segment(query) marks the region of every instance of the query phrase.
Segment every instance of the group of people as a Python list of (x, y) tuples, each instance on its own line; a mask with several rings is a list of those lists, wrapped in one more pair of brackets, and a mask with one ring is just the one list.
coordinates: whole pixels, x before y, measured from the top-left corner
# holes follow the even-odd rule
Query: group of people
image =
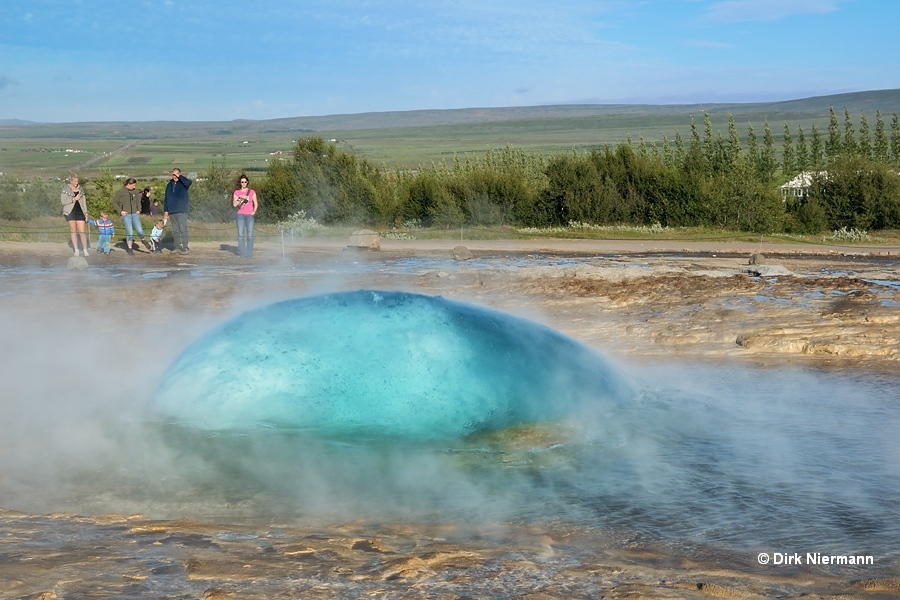
[[(174, 168), (165, 190), (162, 218), (157, 220), (147, 240), (141, 221), (141, 213), (158, 214), (158, 201), (150, 202), (150, 188), (146, 187), (141, 193), (136, 192), (136, 180), (130, 177), (125, 180), (122, 188), (114, 192), (113, 207), (121, 218), (126, 234), (126, 252), (130, 255), (134, 254), (133, 244), (135, 235), (150, 252), (161, 252), (161, 241), (165, 225), (171, 222), (174, 250), (183, 254), (189, 253), (189, 240), (187, 222), (189, 207), (189, 191), (192, 181), (181, 174), (180, 169)], [(71, 174), (61, 192), (62, 212), (68, 224), (74, 254), (88, 256), (88, 246), (86, 224), (96, 226), (99, 236), (97, 250), (109, 255), (109, 243), (115, 229), (107, 211), (101, 211), (99, 219), (90, 219), (84, 191), (77, 175)], [(239, 254), (246, 258), (252, 257), (253, 248), (253, 232), (258, 203), (256, 192), (249, 187), (249, 177), (241, 175), (238, 189), (234, 191), (232, 203), (237, 212), (236, 218), (239, 241)]]
[(151, 198), (152, 194), (152, 189), (150, 186), (146, 186), (142, 191), (140, 197), (141, 215), (156, 216), (159, 214), (159, 201)]

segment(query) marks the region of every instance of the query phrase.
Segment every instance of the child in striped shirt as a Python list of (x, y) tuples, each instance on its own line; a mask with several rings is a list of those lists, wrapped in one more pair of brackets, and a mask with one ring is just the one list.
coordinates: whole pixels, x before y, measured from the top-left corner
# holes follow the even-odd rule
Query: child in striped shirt
[(109, 219), (109, 215), (107, 211), (101, 211), (100, 215), (101, 219), (88, 219), (87, 222), (97, 228), (99, 236), (97, 247), (98, 251), (108, 255), (110, 254), (110, 241), (115, 232), (113, 222)]

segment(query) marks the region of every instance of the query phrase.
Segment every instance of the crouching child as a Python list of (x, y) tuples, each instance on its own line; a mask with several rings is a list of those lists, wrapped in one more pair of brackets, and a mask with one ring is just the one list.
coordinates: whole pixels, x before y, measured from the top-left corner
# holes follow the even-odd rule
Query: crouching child
[(167, 219), (159, 219), (152, 229), (150, 235), (150, 241), (151, 251), (155, 253), (161, 253), (161, 240), (165, 224), (167, 223)]

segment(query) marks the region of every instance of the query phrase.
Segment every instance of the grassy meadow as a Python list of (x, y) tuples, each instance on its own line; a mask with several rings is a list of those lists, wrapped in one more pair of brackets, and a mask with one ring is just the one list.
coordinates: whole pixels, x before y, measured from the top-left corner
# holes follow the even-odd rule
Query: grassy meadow
[(767, 119), (779, 147), (785, 121), (795, 136), (799, 125), (809, 140), (813, 124), (826, 132), (830, 105), (841, 114), (846, 107), (856, 119), (864, 112), (873, 127), (877, 110), (889, 124), (891, 114), (900, 110), (900, 90), (882, 90), (770, 103), (671, 105), (579, 105), (415, 111), (222, 122), (171, 122), (24, 124), (0, 126), (0, 172), (18, 178), (55, 178), (74, 170), (90, 178), (106, 168), (114, 175), (128, 175), (143, 179), (168, 176), (168, 170), (177, 165), (187, 172), (203, 173), (212, 163), (253, 173), (263, 173), (272, 159), (288, 154), (297, 139), (313, 135), (337, 141), (338, 148), (380, 166), (410, 168), (508, 146), (549, 155), (573, 149), (583, 150), (630, 140), (661, 144), (664, 135), (672, 142), (677, 131), (687, 141), (692, 116), (702, 131), (704, 113), (710, 114), (714, 130), (727, 137), (727, 115), (732, 114), (745, 143), (749, 123), (760, 138)]
[[(224, 222), (237, 171), (249, 174), (265, 201), (259, 214), (259, 238), (281, 239), (276, 224), (311, 222), (323, 227), (314, 235), (345, 235), (338, 225), (362, 224), (383, 229), (385, 236), (450, 239), (547, 236), (610, 239), (742, 239), (740, 235), (785, 234), (783, 241), (886, 243), (881, 239), (830, 239), (823, 232), (893, 231), (900, 225), (900, 183), (895, 170), (900, 161), (900, 90), (883, 90), (771, 103), (687, 105), (577, 105), (413, 111), (221, 122), (115, 122), (39, 124), (0, 119), (0, 235), (5, 239), (55, 239), (66, 232), (41, 218), (58, 212), (59, 180), (72, 170), (80, 175), (95, 210), (112, 210), (112, 194), (126, 175), (153, 189), (153, 198), (161, 199), (172, 166), (201, 183), (192, 190), (192, 211), (198, 240), (230, 239), (234, 225)], [(785, 201), (777, 187), (805, 168), (825, 172), (802, 200)]]
[[(436, 227), (421, 228), (411, 227), (383, 229), (378, 232), (386, 239), (417, 240), (452, 240), (464, 244), (466, 240), (496, 240), (553, 238), (568, 239), (686, 241), (764, 243), (806, 245), (833, 245), (837, 249), (855, 245), (876, 246), (900, 246), (900, 230), (883, 230), (874, 232), (862, 239), (850, 239), (831, 233), (801, 235), (793, 234), (765, 234), (701, 227), (678, 227), (652, 228), (619, 225), (621, 226), (557, 227), (540, 229), (509, 226), (448, 228)], [(59, 217), (39, 217), (25, 222), (0, 219), (0, 241), (13, 242), (46, 242), (67, 243), (69, 239), (68, 227)], [(355, 228), (343, 226), (318, 227), (311, 231), (283, 231), (275, 224), (257, 223), (255, 230), (256, 243), (283, 244), (289, 248), (303, 237), (347, 239)], [(234, 223), (207, 223), (191, 220), (190, 225), (191, 240), (197, 242), (233, 242), (235, 235)], [(121, 245), (125, 230), (117, 224), (113, 244)], [(142, 217), (143, 228), (149, 232), (155, 220), (149, 217)], [(92, 246), (96, 243), (97, 235), (95, 228), (89, 227), (88, 231)], [(164, 244), (172, 243), (171, 230), (166, 228), (163, 240)]]
[[(235, 168), (244, 168), (256, 172), (265, 172), (271, 152), (281, 150), (286, 153), (297, 136), (281, 135), (250, 141), (233, 136), (191, 137), (132, 140), (49, 138), (32, 138), (0, 139), (0, 172), (16, 177), (28, 179), (64, 177), (71, 170), (87, 177), (94, 177), (103, 169), (108, 169), (112, 174), (133, 176), (141, 180), (156, 178), (168, 178), (172, 166), (179, 166), (186, 174), (190, 172), (203, 173), (214, 161)], [(78, 151), (66, 153), (66, 149)]]

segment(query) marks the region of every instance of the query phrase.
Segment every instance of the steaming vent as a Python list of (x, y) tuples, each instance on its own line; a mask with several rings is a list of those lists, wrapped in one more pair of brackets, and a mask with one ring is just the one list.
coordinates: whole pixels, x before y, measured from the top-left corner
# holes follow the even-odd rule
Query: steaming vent
[(303, 431), (322, 436), (353, 439), (402, 438), (418, 440), (455, 438), (524, 423), (601, 414), (633, 395), (629, 384), (604, 357), (558, 332), (534, 322), (484, 308), (440, 298), (400, 292), (354, 291), (294, 299), (251, 310), (222, 324), (184, 351), (167, 370), (152, 405), (156, 418), (194, 428), (216, 430), (275, 428)]

